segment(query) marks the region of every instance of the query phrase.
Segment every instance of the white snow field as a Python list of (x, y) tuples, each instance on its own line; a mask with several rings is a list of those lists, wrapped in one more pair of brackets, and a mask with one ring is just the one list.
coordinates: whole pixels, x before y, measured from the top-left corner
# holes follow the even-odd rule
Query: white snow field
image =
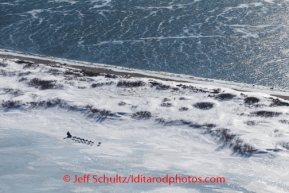
[[(129, 78), (104, 74), (99, 74), (61, 66), (50, 66), (14, 59), (0, 60), (0, 192), (118, 192), (190, 192), (274, 192), (278, 193), (289, 192), (289, 172), (288, 168), (289, 148), (289, 103), (268, 94), (273, 91), (264, 87), (260, 90), (251, 88), (249, 92), (238, 91), (228, 83), (219, 85), (207, 82), (184, 83), (145, 78)], [(162, 177), (166, 175), (195, 176), (199, 177), (214, 176), (222, 176), (226, 178), (226, 183), (174, 183), (170, 185), (166, 183), (93, 183), (91, 177), (89, 183), (73, 183), (75, 175), (84, 176), (85, 174), (114, 176), (117, 174), (122, 176), (137, 175)], [(71, 134), (94, 142), (94, 144), (65, 137), (68, 130)], [(71, 175), (71, 182), (63, 182), (64, 175)], [(289, 92), (282, 90), (283, 95), (288, 96)]]

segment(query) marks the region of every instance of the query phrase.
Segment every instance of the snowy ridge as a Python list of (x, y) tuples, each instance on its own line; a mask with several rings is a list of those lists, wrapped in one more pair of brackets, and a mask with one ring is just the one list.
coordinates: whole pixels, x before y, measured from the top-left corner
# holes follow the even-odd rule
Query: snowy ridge
[[(0, 149), (5, 158), (1, 165), (3, 173), (0, 177), (0, 191), (14, 192), (21, 189), (32, 192), (62, 192), (68, 189), (72, 192), (102, 192), (108, 190), (112, 192), (248, 192), (288, 192), (288, 173), (285, 172), (289, 153), (288, 127), (289, 103), (284, 100), (269, 95), (269, 90), (260, 93), (261, 87), (251, 92), (241, 92), (220, 84), (198, 80), (187, 82), (166, 81), (152, 78), (136, 78), (111, 74), (98, 73), (59, 65), (50, 66), (17, 59), (0, 59), (0, 115), (1, 119), (0, 132), (1, 140)], [(62, 178), (66, 173), (72, 176), (86, 173), (130, 175), (130, 173), (157, 176), (161, 176), (168, 173), (174, 175), (212, 176), (217, 175), (226, 177), (227, 183), (210, 185), (196, 184), (175, 184), (171, 186), (164, 184), (104, 184), (103, 185), (63, 183)], [(81, 143), (71, 139), (63, 139), (69, 130), (73, 136), (81, 136), (96, 143), (101, 142), (100, 146)], [(28, 154), (21, 163), (13, 156), (22, 151)], [(10, 183), (8, 179), (22, 178), (21, 186)], [(11, 163), (14, 167), (21, 166), (20, 170), (8, 167)], [(36, 181), (31, 182), (31, 176), (37, 177)]]

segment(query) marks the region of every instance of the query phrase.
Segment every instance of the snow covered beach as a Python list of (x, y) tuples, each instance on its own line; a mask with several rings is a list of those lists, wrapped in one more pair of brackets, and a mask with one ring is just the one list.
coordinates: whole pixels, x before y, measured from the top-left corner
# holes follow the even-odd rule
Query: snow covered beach
[[(1, 157), (0, 192), (169, 192), (289, 192), (288, 182), (289, 176), (287, 169), (289, 142), (288, 136), (289, 112), (289, 102), (271, 95), (282, 95), (285, 99), (289, 94), (286, 90), (228, 82), (209, 80), (181, 75), (159, 72), (141, 71), (97, 64), (95, 70), (81, 62), (38, 56), (28, 56), (21, 53), (12, 53), (1, 50), (0, 69), (0, 117), (0, 145)], [(213, 184), (188, 184), (176, 183), (172, 185), (155, 183), (151, 184), (81, 184), (65, 183), (62, 178), (66, 174), (70, 175), (93, 174), (122, 175), (139, 174), (155, 176), (173, 175), (212, 176), (224, 176), (227, 183)], [(76, 136), (95, 141), (94, 145), (83, 143), (70, 139), (64, 139), (68, 130)], [(245, 90), (250, 92), (238, 91)], [(99, 142), (100, 146), (95, 145)]]

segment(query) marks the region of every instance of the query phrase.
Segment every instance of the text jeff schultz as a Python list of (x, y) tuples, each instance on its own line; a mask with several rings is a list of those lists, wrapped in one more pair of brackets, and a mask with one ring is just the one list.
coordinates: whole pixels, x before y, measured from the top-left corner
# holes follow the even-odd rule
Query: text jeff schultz
[(226, 181), (225, 177), (202, 177), (184, 176), (180, 176), (177, 174), (174, 176), (169, 176), (167, 173), (166, 175), (162, 177), (158, 177), (146, 176), (140, 174), (136, 175), (130, 174), (132, 175), (126, 176), (121, 176), (117, 174), (115, 176), (111, 177), (107, 176), (106, 174), (102, 175), (94, 175), (86, 174), (83, 176), (79, 176), (75, 175), (74, 182), (72, 183), (91, 183), (89, 182), (96, 183), (166, 183), (170, 185), (170, 184), (175, 183), (225, 183)]

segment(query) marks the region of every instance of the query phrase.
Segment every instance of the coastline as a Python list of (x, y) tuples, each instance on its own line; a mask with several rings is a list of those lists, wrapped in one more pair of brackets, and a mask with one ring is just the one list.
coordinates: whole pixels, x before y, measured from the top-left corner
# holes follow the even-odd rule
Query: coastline
[[(195, 184), (194, 189), (205, 192), (217, 189), (222, 190), (246, 190), (253, 192), (260, 189), (256, 181), (265, 180), (269, 185), (263, 187), (262, 191), (271, 188), (270, 184), (275, 184), (276, 192), (289, 189), (283, 185), (288, 177), (277, 179), (271, 177), (283, 175), (287, 160), (289, 147), (287, 127), (288, 127), (289, 103), (272, 97), (265, 91), (272, 92), (256, 85), (262, 93), (241, 84), (221, 84), (217, 79), (212, 82), (196, 78), (181, 84), (179, 80), (187, 80), (189, 76), (158, 72), (151, 72), (154, 78), (146, 78), (148, 71), (143, 71), (142, 78), (125, 76), (129, 73), (138, 73), (142, 71), (132, 69), (122, 70), (118, 67), (99, 65), (85, 66), (85, 63), (45, 57), (32, 60), (33, 56), (8, 56), (15, 59), (0, 60), (1, 103), (0, 108), (1, 121), (0, 134), (4, 136), (1, 143), (4, 154), (3, 171), (8, 174), (14, 173), (22, 178), (21, 184), (26, 185), (29, 190), (42, 188), (54, 180), (56, 184), (55, 192), (70, 189), (61, 179), (63, 174), (106, 174), (117, 173), (125, 177), (125, 172), (145, 174), (149, 176), (162, 176), (166, 174), (195, 174), (199, 176), (218, 175), (226, 177), (228, 184), (215, 184), (213, 188)], [(7, 177), (3, 182), (14, 192), (20, 191)], [(163, 190), (159, 183), (145, 190), (140, 186), (143, 192), (151, 192), (152, 188), (156, 190)], [(91, 192), (100, 191), (99, 187), (87, 182), (86, 186)], [(81, 69), (105, 70), (102, 74), (78, 70), (75, 66)], [(138, 186), (126, 186), (126, 192), (136, 192)], [(247, 185), (247, 177), (249, 172), (253, 181)], [(15, 155), (27, 155), (21, 160), (15, 159)], [(116, 70), (121, 76), (110, 76), (104, 73), (114, 74)], [(31, 183), (30, 175), (36, 176), (36, 181)], [(116, 190), (123, 190), (123, 186), (115, 185)], [(170, 78), (174, 81), (164, 81), (159, 78)], [(105, 183), (101, 188), (106, 189), (111, 186)], [(74, 138), (65, 137), (68, 131)], [(17, 166), (29, 165), (31, 168), (21, 167)], [(181, 189), (188, 190), (185, 184)], [(84, 186), (73, 184), (77, 188)], [(43, 179), (43, 172), (47, 177)], [(259, 168), (268, 168), (266, 171)]]
[(259, 85), (253, 85), (242, 83), (231, 82), (227, 81), (211, 79), (190, 76), (182, 74), (178, 74), (163, 72), (144, 70), (134, 69), (116, 66), (102, 64), (71, 60), (62, 58), (56, 58), (42, 55), (30, 54), (8, 50), (0, 50), (0, 58), (5, 59), (10, 59), (30, 61), (34, 63), (44, 64), (50, 66), (59, 65), (71, 68), (77, 68), (75, 69), (85, 70), (97, 73), (111, 74), (119, 76), (127, 77), (140, 78), (149, 78), (161, 80), (166, 81), (172, 81), (182, 83), (190, 83), (207, 85), (218, 86), (232, 89), (237, 91), (246, 92), (262, 92), (270, 95), (276, 97), (289, 101), (289, 91), (282, 89), (277, 90), (273, 90), (268, 87), (263, 86)]

